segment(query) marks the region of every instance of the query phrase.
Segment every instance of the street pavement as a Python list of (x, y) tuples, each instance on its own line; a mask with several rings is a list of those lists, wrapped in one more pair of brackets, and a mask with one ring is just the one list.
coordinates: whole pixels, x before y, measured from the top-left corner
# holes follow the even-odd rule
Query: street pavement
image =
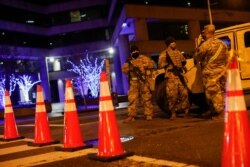
[[(63, 142), (64, 120), (64, 115), (59, 111), (49, 114), (49, 120), (51, 132), (53, 139), (61, 142), (53, 145), (39, 147), (28, 146), (26, 142), (34, 140), (34, 117), (26, 118), (17, 122), (18, 130), (20, 135), (25, 137), (25, 139), (7, 142), (0, 142), (0, 166), (17, 167), (25, 166), (54, 167), (104, 167), (150, 167), (167, 166), (190, 167), (198, 166), (205, 167), (221, 167), (222, 146), (224, 127), (224, 119), (217, 120), (205, 119), (200, 118), (200, 112), (195, 106), (192, 110), (190, 118), (184, 118), (183, 114), (179, 114), (176, 120), (172, 121), (166, 118), (165, 113), (161, 111), (155, 105), (155, 112), (153, 121), (146, 121), (141, 110), (139, 110), (136, 121), (126, 124), (121, 121), (127, 117), (127, 112), (126, 108), (120, 107), (115, 110), (117, 122), (124, 150), (128, 152), (134, 152), (133, 156), (126, 157), (122, 159), (109, 162), (102, 162), (90, 159), (89, 154), (98, 152), (98, 148), (97, 144), (98, 138), (99, 111), (78, 112), (78, 116), (84, 141), (87, 144), (93, 144), (93, 148), (84, 149), (72, 152), (55, 151), (55, 147), (62, 146)], [(0, 134), (3, 134), (3, 124), (0, 127)]]

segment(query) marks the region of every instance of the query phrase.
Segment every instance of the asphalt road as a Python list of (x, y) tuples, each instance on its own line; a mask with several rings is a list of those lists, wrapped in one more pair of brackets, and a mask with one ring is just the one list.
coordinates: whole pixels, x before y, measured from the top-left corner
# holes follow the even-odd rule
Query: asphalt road
[[(199, 117), (199, 111), (193, 110), (190, 118), (184, 118), (181, 113), (176, 120), (172, 121), (166, 118), (165, 114), (156, 108), (156, 112), (152, 121), (146, 121), (140, 111), (136, 121), (127, 124), (121, 123), (126, 116), (126, 109), (120, 109), (115, 111), (116, 115), (116, 123), (123, 141), (122, 146), (125, 151), (134, 153), (134, 155), (122, 159), (109, 162), (103, 162), (90, 159), (89, 154), (96, 154), (98, 150), (97, 142), (98, 138), (99, 111), (95, 111), (78, 113), (78, 118), (80, 123), (81, 131), (85, 144), (94, 144), (93, 148), (83, 149), (71, 152), (56, 151), (54, 147), (62, 147), (63, 141), (64, 121), (63, 123), (64, 116), (49, 117), (50, 128), (53, 139), (60, 141), (60, 144), (56, 144), (40, 147), (36, 147), (28, 146), (26, 142), (34, 140), (34, 118), (31, 117), (17, 123), (19, 134), (25, 137), (25, 139), (7, 142), (0, 142), (0, 166), (16, 167), (17, 166), (63, 167), (96, 167), (101, 166), (114, 167), (118, 166), (125, 167), (145, 167), (172, 166), (192, 167), (196, 166), (207, 167), (221, 167), (222, 146), (224, 127), (224, 119), (217, 120), (203, 119)], [(0, 127), (0, 134), (3, 134), (3, 124)]]

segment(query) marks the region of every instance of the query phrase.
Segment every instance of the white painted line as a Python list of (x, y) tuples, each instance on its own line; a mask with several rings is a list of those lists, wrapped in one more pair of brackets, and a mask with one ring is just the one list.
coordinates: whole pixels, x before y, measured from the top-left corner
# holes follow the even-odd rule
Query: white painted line
[(16, 159), (15, 159), (8, 161), (4, 161), (0, 162), (0, 166), (16, 167), (18, 163), (18, 167), (31, 166), (32, 166), (49, 163), (63, 160), (72, 158), (86, 155), (90, 153), (96, 153), (97, 151), (97, 149), (93, 148), (90, 149), (86, 149), (78, 151), (73, 152), (69, 152), (57, 151), (43, 154), (32, 156)]
[[(0, 155), (4, 155), (23, 151), (33, 150), (37, 149), (37, 150), (41, 148), (37, 147), (33, 147), (26, 145), (18, 145), (20, 146), (16, 146), (5, 148), (0, 149)], [(43, 146), (46, 147), (51, 147), (51, 145), (47, 145), (49, 146)], [(58, 144), (59, 145), (52, 145), (55, 146), (62, 146)]]
[[(12, 167), (16, 167), (17, 163), (19, 167), (29, 166), (33, 166), (38, 165), (50, 163), (63, 160), (77, 157), (84, 156), (90, 153), (97, 153), (99, 149), (95, 148), (91, 148), (89, 149), (85, 149), (73, 152), (68, 152), (56, 151), (38, 155), (32, 156), (16, 159), (5, 161), (0, 162), (0, 166), (4, 165), (5, 166)], [(138, 162), (142, 162), (148, 164), (163, 166), (180, 167), (198, 167), (198, 166), (177, 162), (165, 160), (156, 159), (147, 157), (144, 157), (135, 155), (127, 158), (126, 159)], [(24, 150), (28, 150), (27, 146), (22, 146), (17, 147), (14, 147), (7, 150), (5, 150), (5, 154), (13, 152), (18, 152), (18, 150), (22, 151)], [(1, 152), (5, 149), (1, 149), (0, 152)], [(28, 149), (35, 149), (32, 147)]]
[[(20, 141), (24, 141), (28, 142), (29, 141), (33, 141), (33, 139), (25, 138), (24, 139), (20, 139), (8, 141), (0, 141), (0, 145), (11, 143), (20, 142)], [(0, 135), (0, 138), (3, 138), (3, 135)]]
[(21, 145), (19, 146), (15, 146), (6, 148), (0, 149), (0, 155), (4, 155), (17, 152), (21, 151), (25, 151), (34, 149), (37, 147), (29, 147), (26, 145)]
[[(99, 121), (95, 121), (93, 122), (89, 122), (81, 124), (79, 125), (82, 126), (91, 125), (99, 123), (97, 122)], [(62, 127), (65, 125), (63, 124), (51, 124), (48, 126), (53, 127)], [(19, 127), (31, 127), (35, 125), (33, 124), (27, 124), (23, 125), (16, 125)]]
[[(48, 126), (53, 127), (62, 127), (65, 125), (63, 124), (51, 124)], [(18, 125), (18, 127), (31, 127), (36, 125), (33, 124), (27, 124), (23, 125)]]
[(162, 160), (151, 158), (139, 156), (133, 155), (135, 156), (133, 156), (126, 158), (134, 161), (141, 162), (142, 162), (155, 165), (161, 165), (175, 167), (198, 167), (198, 166), (186, 164), (184, 163), (177, 162), (165, 160)]

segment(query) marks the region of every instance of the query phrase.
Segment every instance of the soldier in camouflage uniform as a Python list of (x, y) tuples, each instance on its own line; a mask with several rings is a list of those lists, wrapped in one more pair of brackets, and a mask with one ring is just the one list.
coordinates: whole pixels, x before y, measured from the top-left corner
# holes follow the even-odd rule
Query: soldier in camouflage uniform
[[(122, 67), (122, 72), (128, 75), (130, 87), (128, 93), (128, 102), (129, 100), (128, 109), (128, 115), (127, 119), (124, 120), (124, 123), (131, 122), (129, 121), (134, 121), (137, 114), (138, 104), (139, 100), (139, 96), (141, 98), (144, 110), (144, 115), (146, 116), (146, 120), (152, 120), (153, 112), (152, 98), (152, 94), (150, 90), (149, 84), (146, 80), (148, 76), (149, 77), (150, 73), (149, 69), (152, 69), (154, 66), (154, 62), (148, 57), (139, 53), (139, 49), (135, 46), (131, 46), (131, 47), (130, 51), (131, 55), (129, 59)], [(137, 69), (137, 71), (134, 70)], [(139, 75), (138, 73), (139, 70)]]
[(185, 58), (182, 54), (176, 47), (176, 42), (174, 38), (170, 37), (168, 37), (165, 41), (167, 48), (163, 51), (160, 54), (158, 62), (158, 67), (161, 68), (165, 68), (166, 87), (167, 101), (171, 114), (171, 118), (169, 119), (174, 119), (176, 116), (176, 111), (183, 111), (185, 112), (185, 116), (188, 116), (189, 108), (188, 90), (182, 74), (184, 73), (184, 67), (186, 63), (186, 59)]
[(199, 63), (201, 67), (203, 84), (205, 91), (206, 96), (210, 109), (202, 115), (209, 118), (219, 117), (223, 117), (225, 105), (224, 103), (225, 95), (226, 70), (228, 60), (227, 47), (222, 41), (214, 37), (215, 30), (215, 26), (210, 24), (204, 27), (203, 34), (205, 41), (200, 45), (195, 54), (195, 58)]

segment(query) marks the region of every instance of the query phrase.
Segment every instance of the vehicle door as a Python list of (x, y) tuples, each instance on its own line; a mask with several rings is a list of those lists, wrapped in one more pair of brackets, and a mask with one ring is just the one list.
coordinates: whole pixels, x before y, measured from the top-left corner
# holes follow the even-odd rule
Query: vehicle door
[(240, 74), (242, 81), (242, 85), (243, 89), (250, 89), (250, 28), (247, 29), (236, 31), (237, 47), (239, 59), (239, 68)]

